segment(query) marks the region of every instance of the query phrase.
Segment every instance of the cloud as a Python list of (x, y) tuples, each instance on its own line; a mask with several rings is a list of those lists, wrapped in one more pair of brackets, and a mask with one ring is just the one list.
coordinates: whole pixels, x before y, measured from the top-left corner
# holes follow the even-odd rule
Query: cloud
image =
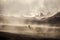
[[(3, 14), (6, 15), (10, 15), (23, 16), (23, 15), (32, 16), (31, 14), (32, 12), (33, 16), (37, 14), (38, 14), (38, 16), (41, 11), (46, 17), (49, 11), (50, 12), (52, 16), (53, 14), (54, 16), (55, 12), (57, 12), (59, 9), (60, 11), (59, 7), (60, 9), (59, 5), (60, 7), (59, 3), (60, 5), (60, 0), (28, 0), (30, 1), (26, 0), (1, 0), (1, 2), (4, 7), (3, 12), (4, 10)], [(58, 9), (58, 10), (57, 11), (57, 9)], [(49, 15), (50, 17), (50, 14)]]

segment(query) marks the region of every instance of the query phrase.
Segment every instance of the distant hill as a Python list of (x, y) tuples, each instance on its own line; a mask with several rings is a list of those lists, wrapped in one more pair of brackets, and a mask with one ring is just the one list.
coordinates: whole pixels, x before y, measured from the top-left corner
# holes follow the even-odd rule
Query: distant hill
[(47, 22), (50, 24), (59, 25), (60, 23), (60, 12), (57, 12), (56, 15), (53, 16), (47, 19)]
[(60, 12), (56, 12), (58, 13), (52, 17), (60, 17)]

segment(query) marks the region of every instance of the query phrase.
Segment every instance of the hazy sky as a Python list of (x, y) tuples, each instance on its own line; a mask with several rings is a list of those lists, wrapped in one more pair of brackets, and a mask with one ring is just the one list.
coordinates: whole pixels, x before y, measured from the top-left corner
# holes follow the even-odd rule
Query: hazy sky
[[(47, 15), (48, 13), (48, 11), (52, 13), (48, 15), (54, 14), (56, 11), (57, 11), (60, 10), (59, 7), (60, 9), (60, 0), (0, 0), (1, 4), (3, 7), (3, 14), (6, 15), (11, 15), (9, 16), (15, 15), (16, 17), (25, 16), (33, 16), (41, 12), (43, 12), (44, 15)], [(57, 10), (57, 9), (58, 9), (59, 10)]]

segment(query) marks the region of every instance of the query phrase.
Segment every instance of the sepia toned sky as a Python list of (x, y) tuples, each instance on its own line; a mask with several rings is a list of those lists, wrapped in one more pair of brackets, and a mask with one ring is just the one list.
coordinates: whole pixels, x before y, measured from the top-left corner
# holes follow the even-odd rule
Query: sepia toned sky
[[(4, 8), (0, 10), (2, 10), (4, 15), (12, 16), (14, 15), (14, 16), (18, 17), (23, 16), (28, 16), (31, 17), (29, 16), (34, 17), (36, 15), (37, 15), (42, 12), (45, 16), (48, 14), (49, 14), (49, 16), (53, 15), (58, 11), (60, 11), (60, 0), (0, 0), (0, 3), (3, 7)], [(49, 12), (51, 13), (48, 13)], [(11, 15), (11, 14), (12, 14), (12, 15)]]

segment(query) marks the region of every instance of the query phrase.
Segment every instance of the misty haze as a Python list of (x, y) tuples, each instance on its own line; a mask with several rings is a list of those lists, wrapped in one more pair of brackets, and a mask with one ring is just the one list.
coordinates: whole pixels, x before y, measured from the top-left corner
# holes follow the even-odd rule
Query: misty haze
[(44, 38), (44, 37), (47, 38), (58, 38), (59, 37), (60, 39), (60, 30), (59, 32), (60, 28), (60, 0), (0, 0), (0, 32), (4, 32), (8, 33), (17, 34), (28, 35), (32, 37), (35, 37), (33, 36)]

